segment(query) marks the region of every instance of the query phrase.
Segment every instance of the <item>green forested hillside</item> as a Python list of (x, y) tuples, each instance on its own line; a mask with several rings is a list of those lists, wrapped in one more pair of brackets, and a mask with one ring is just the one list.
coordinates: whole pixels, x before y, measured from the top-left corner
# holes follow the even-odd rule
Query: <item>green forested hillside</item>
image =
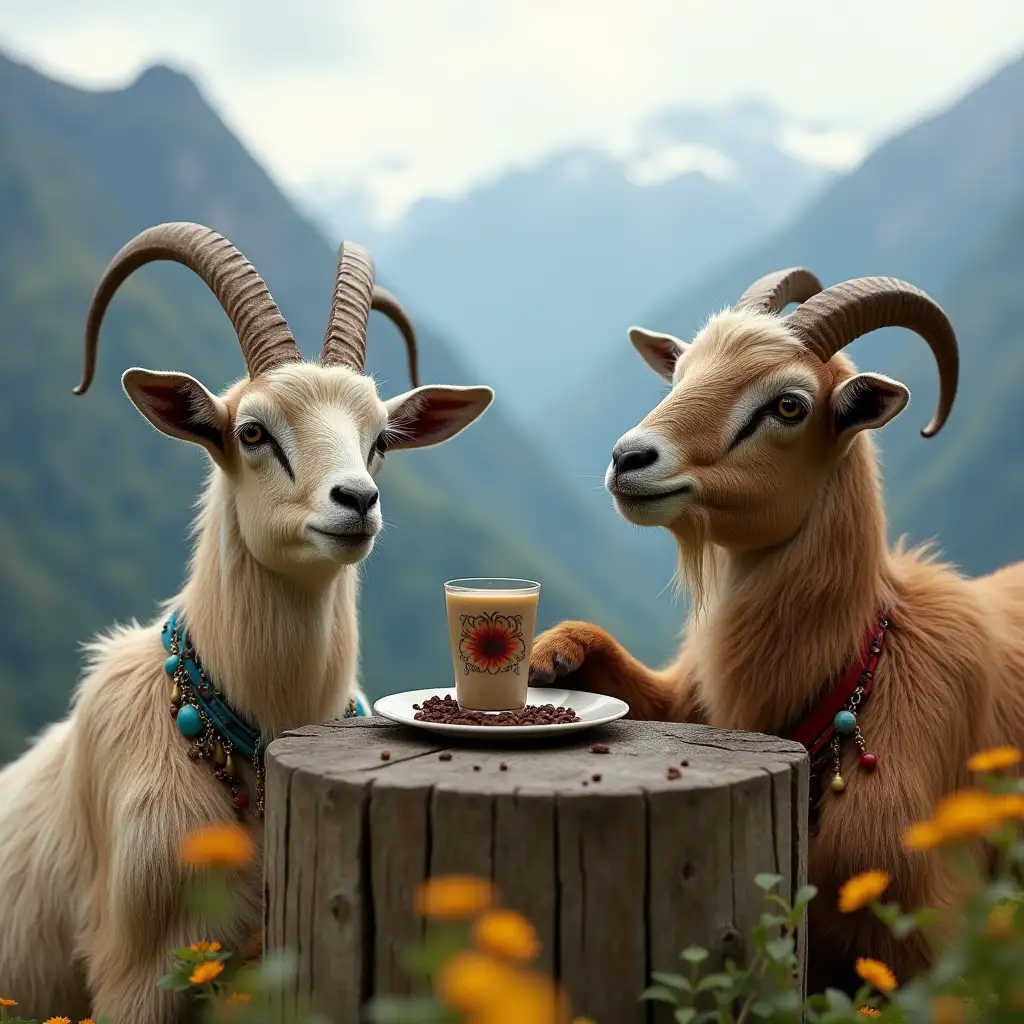
[[(926, 289), (948, 309), (961, 343), (962, 386), (951, 418), (939, 436), (925, 442), (918, 433), (931, 416), (937, 390), (935, 366), (924, 342), (907, 331), (882, 330), (857, 341), (848, 352), (859, 368), (877, 370), (905, 380), (914, 395), (909, 409), (880, 433), (892, 531), (918, 541), (935, 536), (948, 556), (972, 573), (986, 572), (1010, 558), (1024, 558), (1024, 518), (1019, 514), (1021, 487), (1020, 406), (1022, 325), (1024, 169), (1024, 60), (1016, 60), (955, 105), (883, 144), (860, 167), (828, 189), (791, 226), (697, 288), (689, 288), (637, 320), (645, 326), (690, 338), (708, 315), (732, 303), (760, 274), (792, 265), (807, 265), (827, 284), (861, 275), (901, 276)], [(665, 390), (627, 342), (623, 323), (619, 355), (596, 367), (552, 417), (573, 467), (605, 467), (615, 438), (642, 418), (661, 398)]]
[[(168, 219), (204, 221), (230, 237), (260, 269), (308, 356), (317, 352), (326, 323), (335, 259), (333, 249), (291, 206), (217, 118), (188, 79), (165, 69), (154, 68), (123, 92), (90, 93), (66, 87), (0, 57), (0, 437), (0, 732), (0, 761), (17, 752), (40, 725), (62, 714), (77, 672), (77, 644), (114, 619), (148, 618), (156, 602), (180, 586), (187, 552), (186, 529), (205, 466), (201, 451), (155, 434), (121, 394), (119, 376), (127, 365), (186, 369), (216, 391), (245, 371), (230, 324), (205, 286), (183, 268), (167, 264), (146, 267), (119, 292), (106, 321), (96, 383), (84, 398), (70, 394), (81, 373), (81, 337), (90, 292), (110, 255), (140, 228)], [(479, 423), (447, 446), (390, 457), (380, 479), (387, 529), (368, 565), (363, 600), (364, 679), (370, 693), (446, 682), (449, 674), (441, 582), (456, 575), (520, 575), (542, 580), (541, 626), (565, 616), (589, 617), (614, 630), (643, 655), (656, 660), (671, 650), (678, 614), (667, 598), (655, 602), (671, 571), (654, 575), (631, 563), (630, 540), (600, 494), (561, 476), (547, 456), (512, 426), (502, 412), (500, 381), (494, 381), (498, 400)], [(407, 388), (401, 344), (390, 325), (373, 320), (369, 361), (385, 396)], [(421, 323), (422, 377), (427, 382), (476, 383), (442, 340)]]

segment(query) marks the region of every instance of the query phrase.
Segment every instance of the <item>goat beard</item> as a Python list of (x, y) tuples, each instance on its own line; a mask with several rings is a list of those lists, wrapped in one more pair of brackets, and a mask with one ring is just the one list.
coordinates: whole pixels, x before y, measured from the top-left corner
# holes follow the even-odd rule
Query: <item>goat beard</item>
[(690, 614), (693, 619), (701, 618), (706, 611), (709, 597), (714, 588), (716, 576), (716, 561), (710, 539), (710, 530), (707, 515), (701, 508), (690, 508), (671, 525), (670, 530), (677, 544), (678, 554), (677, 568), (673, 578), (674, 589), (678, 597), (688, 590), (691, 605)]

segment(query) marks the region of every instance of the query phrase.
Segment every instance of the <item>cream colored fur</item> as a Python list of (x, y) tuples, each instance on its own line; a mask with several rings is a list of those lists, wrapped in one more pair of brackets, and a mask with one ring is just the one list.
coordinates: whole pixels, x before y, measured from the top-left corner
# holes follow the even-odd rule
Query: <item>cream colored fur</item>
[[(883, 425), (906, 406), (906, 388), (880, 375), (861, 374), (842, 353), (823, 364), (788, 336), (783, 321), (772, 315), (728, 312), (713, 318), (690, 345), (637, 331), (633, 341), (657, 370), (673, 381), (673, 391), (626, 437), (658, 446), (660, 457), (630, 484), (607, 478), (621, 514), (637, 524), (665, 526), (678, 540), (684, 577), (703, 597), (690, 619), (677, 659), (661, 670), (648, 669), (599, 628), (580, 622), (562, 623), (537, 638), (530, 673), (539, 683), (563, 675), (565, 684), (622, 697), (631, 704), (633, 717), (708, 723), (720, 727), (776, 733), (794, 725), (836, 675), (857, 655), (879, 608), (886, 608), (891, 624), (872, 693), (858, 718), (868, 747), (879, 756), (877, 773), (859, 772), (853, 743), (844, 744), (845, 793), (824, 795), (820, 829), (810, 848), (810, 879), (821, 890), (811, 909), (812, 984), (847, 984), (855, 957), (872, 955), (893, 965), (900, 980), (929, 962), (932, 952), (918, 936), (897, 944), (868, 911), (840, 915), (836, 903), (839, 887), (850, 875), (876, 867), (892, 872), (891, 897), (906, 906), (951, 907), (955, 895), (941, 856), (903, 851), (900, 838), (912, 822), (929, 817), (939, 797), (969, 780), (965, 762), (974, 750), (1004, 742), (1024, 747), (1024, 562), (979, 579), (965, 578), (921, 549), (889, 548), (875, 449), (867, 430)], [(735, 411), (792, 384), (811, 395), (812, 411), (798, 426), (769, 423), (729, 450), (743, 419)], [(643, 500), (689, 482), (694, 486), (689, 495)], [(837, 433), (835, 413), (854, 414), (855, 423)]]
[[(202, 921), (188, 911), (181, 900), (189, 877), (179, 864), (179, 845), (188, 831), (235, 817), (230, 794), (205, 762), (193, 762), (169, 712), (170, 684), (159, 630), (170, 608), (183, 609), (203, 665), (231, 702), (267, 735), (340, 716), (350, 695), (358, 691), (357, 564), (372, 547), (373, 538), (334, 542), (312, 534), (308, 526), (334, 513), (328, 490), (335, 480), (368, 484), (381, 461), (366, 462), (374, 440), (389, 422), (394, 448), (443, 442), (478, 417), (494, 397), (489, 388), (425, 387), (382, 404), (371, 380), (345, 369), (293, 364), (235, 386), (218, 399), (183, 375), (128, 371), (124, 386), (145, 416), (165, 432), (204, 445), (215, 461), (195, 524), (196, 542), (186, 584), (151, 623), (116, 628), (89, 645), (86, 669), (67, 719), (49, 728), (20, 759), (0, 772), (0, 995), (15, 999), (24, 1017), (111, 1015), (116, 1024), (161, 1024), (181, 1016), (183, 998), (155, 989), (156, 979), (170, 968), (169, 950), (204, 938), (217, 940), (240, 952), (261, 928), (262, 866), (258, 861), (238, 882), (239, 915), (226, 927)], [(255, 412), (286, 449), (295, 477), (292, 481), (272, 454), (244, 455), (232, 432), (239, 418)], [(379, 512), (366, 531), (380, 530)], [(252, 773), (246, 765), (245, 780), (252, 793)], [(249, 814), (258, 841), (263, 831)]]

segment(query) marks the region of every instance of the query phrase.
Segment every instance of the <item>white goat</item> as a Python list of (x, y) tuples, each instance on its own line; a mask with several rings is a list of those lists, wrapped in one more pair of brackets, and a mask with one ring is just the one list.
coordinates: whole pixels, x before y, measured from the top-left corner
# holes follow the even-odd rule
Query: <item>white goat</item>
[[(258, 273), (229, 241), (203, 225), (174, 222), (145, 230), (116, 253), (97, 287), (87, 319), (82, 395), (92, 382), (101, 320), (116, 289), (134, 270), (155, 259), (174, 260), (190, 268), (212, 289), (234, 325), (250, 374), (218, 397), (185, 373), (129, 369), (121, 380), (129, 398), (158, 431), (203, 446), (213, 462), (195, 528), (197, 537), (187, 582), (153, 623), (116, 628), (90, 645), (87, 670), (66, 720), (50, 727), (24, 755), (0, 774), (0, 994), (17, 1000), (24, 1017), (111, 1015), (118, 1024), (155, 1024), (177, 1018), (182, 997), (155, 989), (173, 947), (213, 937), (182, 901), (187, 875), (178, 863), (182, 838), (193, 829), (239, 815), (248, 818), (259, 845), (261, 796), (261, 748), (282, 730), (362, 711), (357, 705), (357, 564), (370, 552), (382, 521), (374, 477), (387, 451), (443, 443), (478, 418), (494, 398), (489, 387), (416, 386), (416, 348), (411, 326), (396, 300), (374, 284), (373, 260), (361, 246), (342, 244), (330, 319), (319, 365), (304, 363), (284, 318)], [(394, 318), (407, 340), (414, 390), (382, 402), (364, 369), (366, 331), (371, 307)], [(256, 862), (238, 886), (241, 913), (214, 936), (230, 949), (242, 950), (260, 929), (262, 864)], [(167, 645), (200, 653), (167, 662)]]

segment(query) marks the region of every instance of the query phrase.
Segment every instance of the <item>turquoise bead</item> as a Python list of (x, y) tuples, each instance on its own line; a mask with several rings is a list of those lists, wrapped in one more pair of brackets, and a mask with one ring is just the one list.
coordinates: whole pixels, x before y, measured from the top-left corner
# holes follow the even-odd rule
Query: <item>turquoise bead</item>
[(180, 732), (187, 737), (194, 737), (201, 733), (204, 727), (200, 713), (193, 705), (185, 704), (179, 709), (176, 720)]
[(173, 654), (166, 659), (164, 668), (167, 674), (173, 676), (177, 670), (180, 663), (180, 658), (178, 654)]
[(856, 729), (857, 723), (856, 716), (851, 712), (847, 710), (841, 710), (835, 715), (834, 724), (837, 731), (842, 734), (850, 734)]

